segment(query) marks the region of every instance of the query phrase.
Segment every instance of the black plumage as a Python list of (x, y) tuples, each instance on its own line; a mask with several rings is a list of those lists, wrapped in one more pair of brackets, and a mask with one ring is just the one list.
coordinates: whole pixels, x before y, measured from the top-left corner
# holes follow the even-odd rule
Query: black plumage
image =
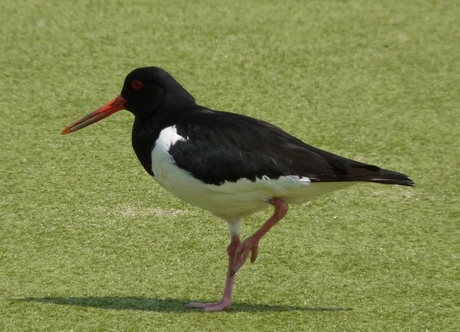
[[(404, 174), (384, 169), (339, 156), (308, 145), (277, 127), (266, 122), (238, 114), (211, 110), (196, 104), (194, 98), (166, 72), (158, 68), (150, 67), (136, 70), (127, 76), (121, 95), (126, 99), (125, 108), (136, 116), (132, 137), (134, 150), (146, 171), (152, 175), (151, 152), (162, 129), (171, 126), (176, 126), (177, 132), (188, 140), (178, 142), (170, 148), (170, 153), (179, 167), (189, 172), (195, 177), (207, 184), (220, 185), (227, 181), (234, 182), (242, 178), (253, 180), (267, 176), (273, 179), (288, 175), (304, 176), (315, 182), (352, 181), (364, 181), (391, 184), (410, 185), (414, 184)], [(131, 87), (133, 80), (143, 81), (146, 92), (140, 93)]]

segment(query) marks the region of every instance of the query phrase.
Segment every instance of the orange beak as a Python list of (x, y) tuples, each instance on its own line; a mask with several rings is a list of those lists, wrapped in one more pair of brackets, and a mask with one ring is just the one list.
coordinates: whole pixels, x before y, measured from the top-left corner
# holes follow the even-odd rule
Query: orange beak
[(72, 123), (64, 129), (61, 133), (63, 135), (72, 133), (83, 128), (99, 121), (119, 111), (124, 109), (124, 102), (126, 101), (121, 95), (104, 105), (98, 109), (90, 113), (78, 120)]

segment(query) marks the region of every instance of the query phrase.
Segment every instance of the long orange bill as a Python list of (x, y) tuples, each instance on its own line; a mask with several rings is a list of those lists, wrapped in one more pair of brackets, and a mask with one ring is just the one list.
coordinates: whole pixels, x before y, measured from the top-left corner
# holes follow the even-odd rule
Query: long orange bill
[(64, 129), (61, 133), (61, 135), (69, 134), (74, 132), (83, 128), (99, 121), (109, 116), (114, 113), (124, 109), (124, 104), (125, 100), (121, 95), (104, 105), (98, 109), (90, 113), (78, 120), (72, 123)]

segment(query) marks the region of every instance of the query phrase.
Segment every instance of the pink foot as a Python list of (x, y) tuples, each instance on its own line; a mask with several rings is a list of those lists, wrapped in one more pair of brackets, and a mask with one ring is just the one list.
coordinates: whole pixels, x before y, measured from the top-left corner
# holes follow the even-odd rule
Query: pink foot
[(232, 268), (231, 272), (233, 276), (237, 271), (243, 266), (249, 255), (251, 252), (251, 258), (249, 262), (254, 263), (257, 258), (258, 252), (258, 244), (260, 239), (253, 235), (244, 240), (237, 248), (235, 254), (232, 264)]
[(231, 300), (226, 299), (222, 299), (220, 302), (216, 303), (202, 303), (192, 302), (188, 304), (188, 306), (193, 308), (204, 309), (202, 310), (208, 312), (215, 311), (220, 311), (231, 308)]

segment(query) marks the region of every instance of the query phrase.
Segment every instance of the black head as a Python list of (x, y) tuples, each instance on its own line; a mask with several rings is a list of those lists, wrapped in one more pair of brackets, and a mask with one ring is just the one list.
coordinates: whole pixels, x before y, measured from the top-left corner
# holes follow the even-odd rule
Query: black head
[(137, 68), (127, 75), (120, 95), (125, 99), (124, 105), (125, 109), (130, 111), (137, 116), (141, 116), (153, 112), (159, 112), (166, 111), (171, 108), (176, 108), (195, 104), (195, 100), (171, 75), (161, 68), (155, 67), (145, 67), (141, 68)]

